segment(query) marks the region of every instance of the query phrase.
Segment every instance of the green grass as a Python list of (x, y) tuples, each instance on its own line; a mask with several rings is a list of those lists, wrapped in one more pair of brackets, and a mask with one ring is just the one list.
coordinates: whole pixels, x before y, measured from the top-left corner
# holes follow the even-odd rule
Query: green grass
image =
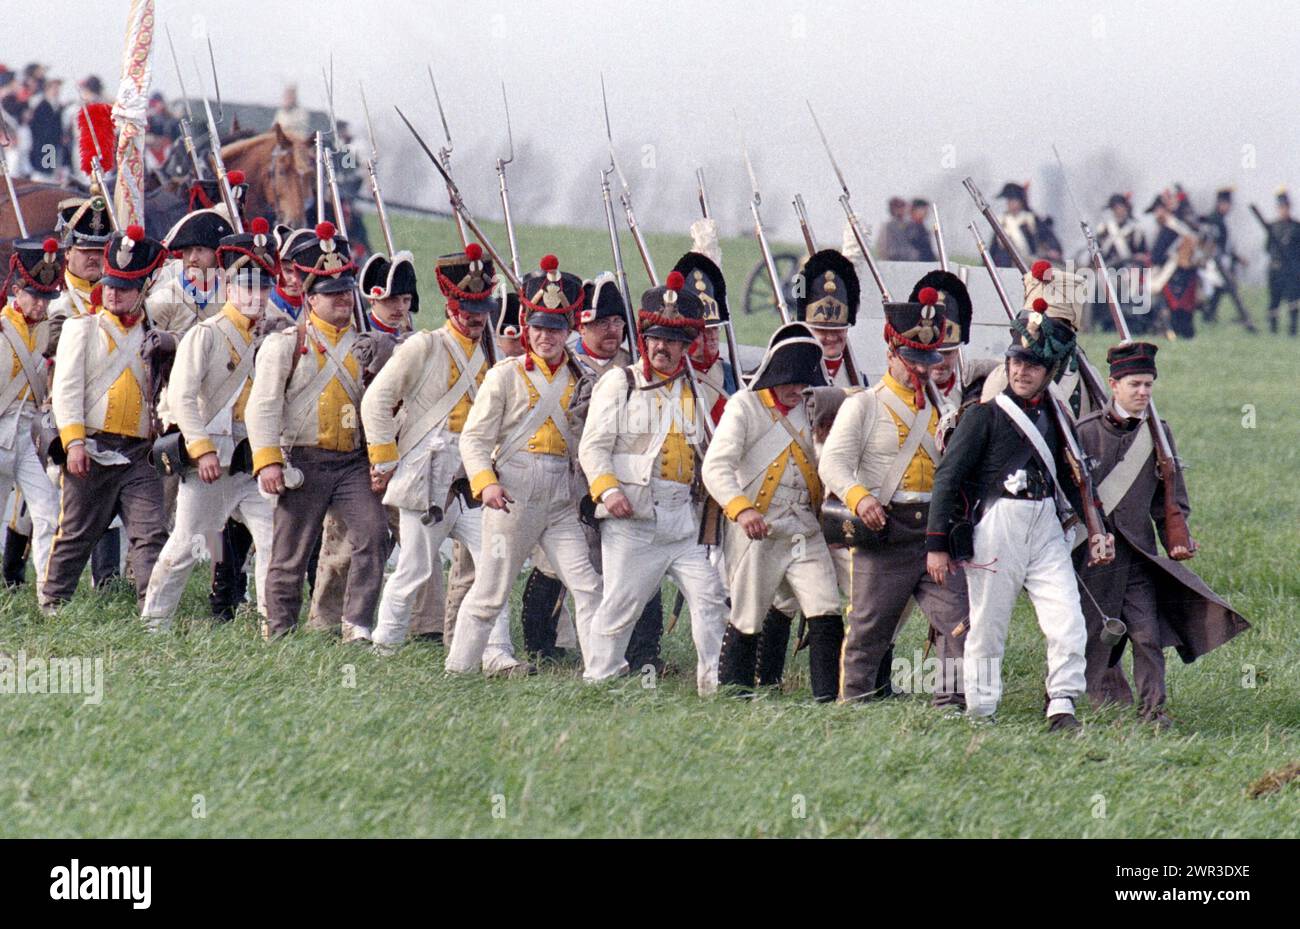
[[(794, 659), (787, 692), (749, 704), (696, 698), (690, 672), (644, 687), (639, 679), (592, 689), (567, 668), (523, 680), (444, 678), (440, 648), (416, 644), (387, 660), (306, 631), (269, 647), (256, 639), (251, 618), (215, 628), (205, 622), (202, 578), (192, 580), (177, 632), (153, 638), (142, 632), (131, 595), (81, 593), (56, 621), (40, 617), (30, 590), (0, 596), (0, 651), (10, 655), (104, 657), (106, 684), (102, 705), (84, 705), (77, 695), (0, 695), (0, 836), (918, 836), (1225, 837), (1294, 835), (1300, 782), (1259, 800), (1244, 794), (1253, 779), (1300, 758), (1300, 639), (1295, 613), (1300, 597), (1297, 469), (1297, 342), (1246, 336), (1224, 323), (1191, 342), (1162, 346), (1158, 402), (1175, 427), (1192, 486), (1194, 531), (1205, 548), (1192, 564), (1255, 625), (1251, 631), (1188, 667), (1170, 653), (1170, 693), (1178, 728), (1163, 736), (1138, 725), (1127, 711), (1084, 712), (1080, 737), (1047, 737), (1041, 713), (1044, 648), (1026, 603), (1013, 620), (1006, 667), (1007, 690), (997, 727), (973, 732), (963, 720), (945, 720), (917, 696), (862, 707), (814, 706), (808, 698), (806, 658)], [(579, 231), (521, 230), (527, 255), (552, 249), (587, 273), (603, 263), (603, 236)], [(694, 668), (686, 619), (664, 643), (677, 667)], [(923, 626), (914, 616), (898, 647), (903, 656), (922, 646)], [(449, 234), (414, 243), (422, 259), (450, 248)], [(654, 237), (657, 258), (669, 262), (682, 242)], [(1242, 405), (1255, 404), (1255, 429), (1242, 428)], [(1093, 357), (1103, 357), (1104, 340), (1087, 339)], [(194, 817), (198, 794), (207, 815)]]

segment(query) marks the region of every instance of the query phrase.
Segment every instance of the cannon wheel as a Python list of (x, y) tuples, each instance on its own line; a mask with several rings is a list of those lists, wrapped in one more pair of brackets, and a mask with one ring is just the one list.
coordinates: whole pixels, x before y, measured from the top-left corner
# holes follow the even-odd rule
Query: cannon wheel
[[(778, 311), (775, 297), (764, 262), (760, 260), (751, 271), (746, 279), (743, 307), (745, 314), (750, 315), (756, 312)], [(793, 280), (799, 269), (799, 257), (791, 253), (778, 253), (772, 256), (780, 279), (786, 282), (785, 292), (787, 304), (793, 307)]]

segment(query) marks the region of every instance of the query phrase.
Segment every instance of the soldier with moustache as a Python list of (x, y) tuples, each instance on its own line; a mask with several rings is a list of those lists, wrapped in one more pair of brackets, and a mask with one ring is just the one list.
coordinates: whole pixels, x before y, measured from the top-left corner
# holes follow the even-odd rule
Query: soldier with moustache
[(638, 315), (640, 363), (605, 373), (593, 391), (578, 455), (601, 528), (599, 541), (604, 594), (588, 635), (584, 680), (595, 683), (638, 668), (629, 652), (635, 629), (649, 601), (657, 598), (664, 576), (671, 576), (688, 603), (697, 658), (696, 683), (700, 696), (714, 694), (718, 685), (718, 657), (725, 621), (725, 591), (705, 545), (698, 542), (704, 492), (700, 477), (704, 433), (701, 418), (707, 415), (687, 376), (688, 350), (704, 327), (704, 303), (679, 271), (670, 272), (664, 286), (652, 288), (642, 295)]
[(102, 308), (91, 315), (65, 319), (55, 360), (50, 406), (64, 457), (61, 479), (61, 514), (39, 598), (44, 611), (52, 612), (72, 597), (92, 549), (119, 512), (127, 532), (138, 601), (143, 602), (155, 561), (167, 538), (162, 507), (162, 480), (150, 462), (155, 401), (143, 362), (146, 321), (145, 303), (149, 282), (167, 255), (161, 242), (147, 238), (141, 226), (131, 225), (122, 233), (114, 233), (103, 249)]
[[(0, 371), (6, 372), (0, 383), (0, 481), (13, 483), (17, 489), (15, 508), (26, 505), (31, 521), (30, 545), (35, 561), (38, 590), (43, 584), (50, 548), (58, 523), (59, 495), (37, 456), (35, 436), (39, 415), (49, 396), (49, 376), (46, 356), (48, 327), (45, 322), (49, 304), (60, 292), (64, 283), (63, 255), (56, 238), (18, 240), (14, 243), (3, 291), (5, 302), (0, 314), (0, 359), (8, 355), (9, 362), (0, 361)], [(21, 581), (29, 539), (11, 532), (6, 541), (6, 563), (14, 556)], [(15, 556), (10, 555), (9, 546), (16, 546)]]
[(253, 387), (245, 410), (255, 475), (263, 492), (275, 498), (271, 562), (267, 577), (265, 639), (286, 636), (297, 625), (308, 562), (326, 514), (331, 510), (341, 514), (353, 551), (344, 600), (345, 641), (369, 641), (387, 554), (387, 523), (382, 504), (372, 489), (359, 409), (364, 388), (364, 375), (372, 350), (367, 337), (353, 329), (355, 270), (347, 242), (328, 222), (317, 225), (314, 236), (295, 250), (290, 259), (303, 276), (307, 311), (294, 328), (269, 335), (257, 353)]
[(222, 239), (232, 234), (234, 230), (224, 209), (201, 209), (184, 215), (164, 237), (163, 242), (170, 252), (179, 255), (180, 266), (171, 278), (162, 282), (152, 290), (145, 305), (154, 328), (180, 335), (198, 323), (223, 311), (220, 275), (216, 253)]
[[(1007, 182), (996, 196), (1006, 201), (1006, 211), (999, 219), (999, 223), (1019, 253), (1030, 258), (1040, 258), (1058, 264), (1063, 258), (1062, 248), (1054, 231), (1052, 218), (1034, 213), (1029, 207), (1027, 194), (1028, 182), (1022, 184)], [(995, 235), (989, 246), (990, 254), (997, 267), (1011, 267), (1013, 262), (1010, 254), (1002, 244), (1001, 239)]]
[(565, 345), (575, 317), (586, 305), (581, 279), (560, 270), (557, 257), (548, 255), (521, 281), (520, 305), (525, 324), (521, 336), (527, 354), (499, 361), (487, 374), (461, 432), (460, 451), (473, 495), (483, 503), (482, 536), (474, 581), (462, 604), (445, 666), (450, 673), (474, 672), (480, 668), (493, 626), (508, 603), (517, 574), (538, 545), (574, 598), (577, 639), (584, 656), (590, 655), (587, 638), (602, 592), (601, 580), (590, 561), (588, 545), (578, 513), (580, 475), (575, 464), (583, 422), (570, 411), (581, 410), (589, 397), (590, 378), (570, 356)]
[[(1126, 644), (1131, 644), (1138, 718), (1167, 730), (1174, 721), (1166, 709), (1165, 646), (1173, 645), (1184, 662), (1190, 663), (1250, 627), (1248, 623), (1184, 564), (1196, 554), (1197, 546), (1170, 539), (1166, 514), (1166, 487), (1157, 470), (1149, 406), (1157, 374), (1155, 361), (1158, 345), (1128, 341), (1112, 347), (1108, 353), (1111, 399), (1106, 408), (1081, 419), (1077, 426), (1083, 451), (1095, 461), (1093, 473), (1107, 526), (1115, 537), (1115, 561), (1106, 565), (1086, 566), (1080, 553), (1076, 557), (1080, 579), (1093, 596), (1084, 600), (1084, 614), (1088, 624), (1086, 659), (1087, 692), (1094, 706), (1110, 702), (1131, 705), (1136, 702), (1120, 661)], [(1119, 618), (1126, 625), (1127, 637), (1113, 646), (1102, 639), (1102, 618), (1093, 602), (1108, 616)], [(1176, 506), (1185, 519), (1191, 511), (1181, 470), (1176, 479)], [(1178, 455), (1168, 423), (1160, 422), (1174, 455)], [(1157, 536), (1168, 554), (1159, 555)]]
[(822, 452), (820, 472), (829, 493), (837, 497), (860, 524), (845, 523), (843, 541), (853, 547), (848, 632), (843, 651), (841, 698), (848, 703), (891, 695), (892, 647), (913, 598), (926, 616), (940, 673), (934, 680), (933, 704), (959, 711), (964, 704), (961, 681), (962, 640), (958, 632), (969, 616), (962, 574), (958, 573), (950, 584), (938, 584), (926, 571), (926, 530), (936, 471), (942, 457), (935, 441), (941, 415), (927, 389), (933, 368), (943, 361), (938, 351), (947, 328), (944, 310), (947, 297), (957, 298), (955, 285), (942, 280), (954, 293), (943, 295), (931, 285), (918, 289), (915, 301), (884, 304), (887, 371), (877, 384), (848, 398), (835, 419)]
[[(804, 323), (790, 323), (773, 333), (763, 360), (748, 386), (732, 395), (704, 458), (703, 482), (726, 516), (724, 550), (731, 597), (731, 614), (723, 636), (719, 666), (719, 685), (748, 696), (757, 682), (761, 633), (774, 600), (791, 600), (808, 620), (811, 692), (816, 702), (833, 702), (839, 690), (839, 660), (844, 631), (839, 592), (830, 552), (817, 524), (823, 494), (805, 392), (828, 385), (819, 342)], [(823, 282), (811, 286), (819, 301), (842, 298), (846, 292), (841, 279), (832, 290)]]
[[(477, 243), (470, 243), (464, 252), (441, 256), (435, 265), (438, 284), (446, 302), (448, 322), (440, 329), (420, 331), (403, 340), (387, 365), (377, 375), (361, 404), (369, 448), (372, 484), (388, 508), (397, 512), (400, 544), (397, 566), (384, 588), (373, 641), (378, 652), (391, 653), (406, 640), (418, 610), (426, 610), (415, 627), (416, 634), (428, 633), (427, 612), (435, 597), (441, 600), (441, 544), (449, 537), (463, 544), (476, 559), (482, 546), (481, 508), (472, 505), (458, 441), (489, 368), (482, 344), (483, 332), (496, 308), (494, 266)], [(528, 671), (510, 650), (509, 615), (504, 610), (497, 619), (482, 663), (488, 673)], [(431, 582), (437, 574), (437, 589)]]
[(154, 454), (168, 472), (181, 476), (173, 530), (157, 560), (145, 598), (142, 617), (150, 632), (169, 628), (186, 584), (208, 536), (217, 534), (233, 516), (238, 518), (256, 543), (256, 583), (259, 615), (266, 616), (267, 575), (273, 544), (273, 509), (252, 475), (252, 458), (245, 416), (253, 381), (257, 330), (278, 273), (279, 258), (266, 221), (259, 217), (252, 221), (249, 232), (223, 236), (214, 252), (224, 278), (220, 285), (226, 299), (221, 311), (189, 328), (179, 343), (170, 378), (159, 404), (159, 418), (164, 427), (175, 426), (175, 431), (160, 440)]

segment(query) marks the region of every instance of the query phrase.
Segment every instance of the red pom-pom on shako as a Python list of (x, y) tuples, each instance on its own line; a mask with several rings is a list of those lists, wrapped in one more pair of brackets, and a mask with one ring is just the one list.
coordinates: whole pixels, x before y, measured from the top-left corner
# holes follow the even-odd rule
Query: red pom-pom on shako
[(1041, 313), (1047, 310), (1048, 304), (1046, 300), (1042, 297), (1036, 297), (1032, 305), (1033, 310)]
[(1052, 267), (1049, 261), (1040, 259), (1032, 264), (1031, 273), (1036, 280), (1043, 281), (1047, 280), (1050, 275)]
[(251, 221), (250, 228), (250, 232), (255, 235), (265, 234), (269, 234), (269, 223), (265, 218), (260, 216), (255, 218)]
[(246, 177), (245, 173), (241, 170), (236, 169), (227, 173), (227, 181), (232, 187), (241, 185), (245, 183)]
[(319, 239), (326, 240), (334, 238), (336, 231), (334, 224), (328, 221), (323, 221), (315, 227), (315, 234)]
[(683, 275), (678, 271), (674, 270), (668, 274), (665, 285), (669, 290), (677, 291), (681, 290), (685, 283)]
[(547, 254), (540, 261), (540, 268), (544, 271), (549, 272), (557, 270), (559, 265), (558, 258), (552, 254)]
[(929, 306), (935, 305), (938, 301), (938, 291), (932, 287), (925, 287), (920, 290), (918, 294), (918, 299), (921, 304)]
[(465, 250), (466, 258), (470, 261), (478, 261), (482, 259), (483, 251), (481, 246), (477, 243), (467, 243)]
[(141, 241), (145, 236), (145, 232), (143, 227), (138, 224), (130, 224), (125, 231), (126, 237), (134, 241)]
[(47, 237), (42, 244), (42, 251), (47, 254), (51, 254), (58, 251), (58, 241), (52, 237)]

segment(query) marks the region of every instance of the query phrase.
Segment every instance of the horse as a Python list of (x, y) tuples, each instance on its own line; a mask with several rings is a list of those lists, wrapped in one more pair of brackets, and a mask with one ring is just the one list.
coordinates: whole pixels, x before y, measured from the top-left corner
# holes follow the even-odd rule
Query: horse
[(305, 225), (305, 206), (312, 193), (315, 162), (314, 148), (310, 142), (285, 133), (277, 123), (268, 132), (222, 146), (222, 158), (228, 172), (238, 170), (243, 171), (248, 188), (245, 198), (245, 213), (250, 217), (261, 215), (273, 222), (282, 222), (296, 229)]
[[(13, 182), (16, 196), (30, 236), (36, 237), (52, 233), (58, 220), (58, 204), (65, 199), (84, 195), (83, 191), (73, 188), (66, 188), (53, 184), (15, 178)], [(0, 281), (8, 271), (12, 241), (21, 237), (16, 211), (10, 201), (8, 188), (0, 182)], [(0, 304), (4, 301), (5, 297), (0, 297)]]

